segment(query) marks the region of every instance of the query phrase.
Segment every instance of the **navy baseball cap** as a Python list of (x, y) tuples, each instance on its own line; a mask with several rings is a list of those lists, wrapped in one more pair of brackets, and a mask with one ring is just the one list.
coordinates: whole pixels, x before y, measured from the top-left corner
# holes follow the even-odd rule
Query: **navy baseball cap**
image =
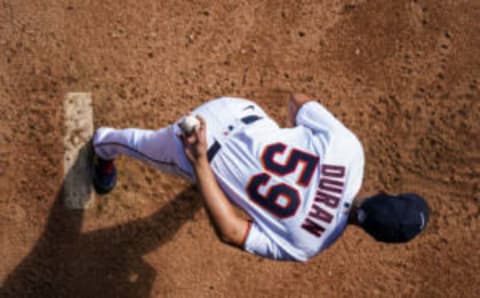
[(429, 208), (425, 200), (417, 194), (411, 193), (404, 193), (397, 195), (390, 195), (381, 193), (365, 200), (361, 205), (357, 211), (357, 220), (359, 224), (364, 230), (378, 241), (390, 243), (401, 243), (409, 241), (426, 228), (429, 217)]

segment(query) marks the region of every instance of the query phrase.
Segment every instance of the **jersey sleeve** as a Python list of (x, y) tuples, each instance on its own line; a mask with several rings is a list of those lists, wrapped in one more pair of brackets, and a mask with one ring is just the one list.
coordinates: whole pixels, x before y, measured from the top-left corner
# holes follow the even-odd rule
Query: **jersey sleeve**
[(244, 245), (244, 250), (253, 254), (273, 259), (280, 260), (292, 260), (292, 258), (287, 254), (269, 237), (263, 232), (260, 226), (255, 223), (252, 223), (248, 232)]
[(296, 118), (296, 124), (304, 126), (310, 129), (315, 133), (321, 133), (330, 132), (343, 125), (340, 121), (333, 116), (326, 108), (316, 101), (309, 101), (301, 106), (297, 113)]

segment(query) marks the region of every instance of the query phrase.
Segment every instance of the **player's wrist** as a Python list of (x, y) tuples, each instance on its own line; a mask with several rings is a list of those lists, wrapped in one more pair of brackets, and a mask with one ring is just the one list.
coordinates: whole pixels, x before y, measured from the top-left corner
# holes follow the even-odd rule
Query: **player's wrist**
[(210, 166), (208, 161), (207, 154), (203, 154), (199, 156), (194, 160), (193, 159), (192, 164), (193, 166), (196, 171), (209, 168)]

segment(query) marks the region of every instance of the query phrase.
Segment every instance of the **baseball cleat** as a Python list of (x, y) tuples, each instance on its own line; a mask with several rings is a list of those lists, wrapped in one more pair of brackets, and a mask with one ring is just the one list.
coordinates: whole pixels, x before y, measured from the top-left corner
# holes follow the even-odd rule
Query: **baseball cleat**
[(93, 172), (93, 183), (95, 191), (99, 194), (107, 194), (115, 187), (117, 178), (117, 171), (113, 160), (106, 160), (96, 156), (95, 158)]

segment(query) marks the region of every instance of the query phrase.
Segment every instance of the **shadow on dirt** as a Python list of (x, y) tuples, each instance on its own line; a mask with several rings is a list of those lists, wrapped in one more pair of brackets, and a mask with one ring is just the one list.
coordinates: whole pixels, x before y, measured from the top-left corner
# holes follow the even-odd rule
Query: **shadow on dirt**
[[(63, 185), (51, 208), (46, 228), (30, 253), (7, 277), (0, 292), (0, 297), (150, 297), (152, 286), (157, 274), (155, 269), (142, 260), (142, 256), (168, 242), (185, 222), (191, 219), (196, 211), (200, 209), (201, 201), (195, 198), (196, 192), (192, 187), (185, 190), (152, 215), (126, 224), (82, 234), (80, 231), (84, 212), (68, 210), (64, 206)], [(78, 161), (72, 168), (76, 168)]]

